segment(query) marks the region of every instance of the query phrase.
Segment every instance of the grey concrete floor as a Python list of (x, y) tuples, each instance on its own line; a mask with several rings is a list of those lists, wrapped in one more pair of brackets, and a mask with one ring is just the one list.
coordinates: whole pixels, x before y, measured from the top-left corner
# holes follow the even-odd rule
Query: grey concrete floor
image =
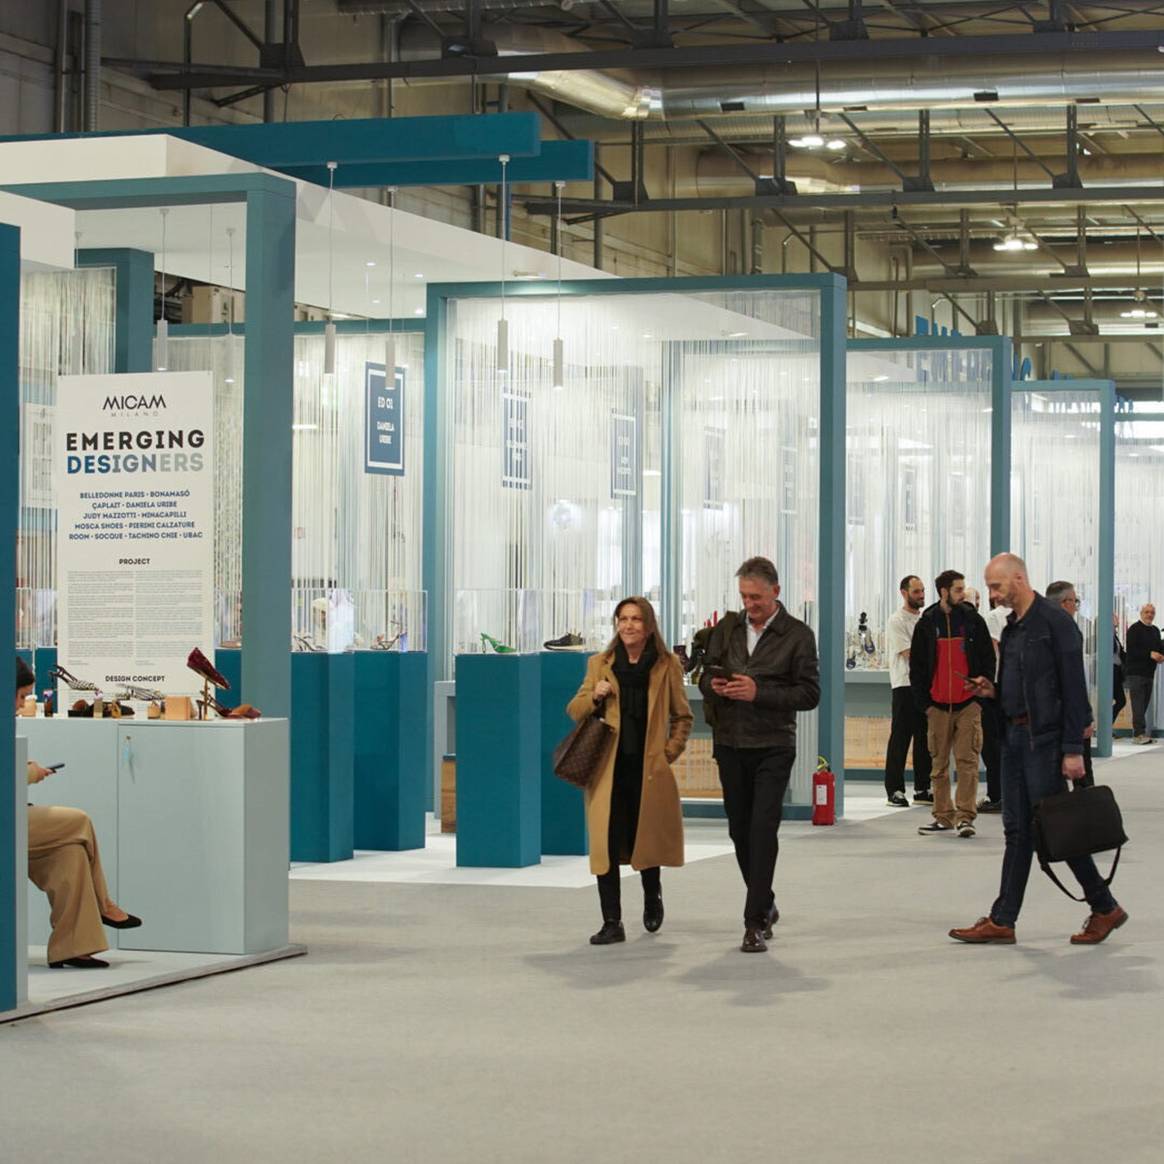
[(1132, 920), (1102, 947), (1073, 949), (1066, 940), (1086, 915), (1034, 870), (1016, 947), (969, 947), (948, 941), (945, 930), (984, 914), (995, 892), (1001, 855), (1001, 822), (983, 817), (975, 840), (915, 835), (925, 810), (905, 810), (865, 823), (788, 833), (777, 876), (782, 919), (767, 956), (738, 953), (742, 890), (733, 860), (724, 856), (664, 874), (667, 923), (652, 937), (638, 926), (638, 886), (624, 881), (628, 943), (596, 949), (585, 942), (599, 919), (593, 890), (295, 882), (292, 938), (311, 947), (307, 957), (0, 1027), (0, 1160), (22, 1164), (66, 1157), (134, 1162), (335, 1161), (735, 1161), (756, 1156), (824, 1161), (1159, 1161), (1163, 1155), (1164, 902), (1164, 744), (1099, 767), (1120, 798), (1131, 839), (1115, 887)]

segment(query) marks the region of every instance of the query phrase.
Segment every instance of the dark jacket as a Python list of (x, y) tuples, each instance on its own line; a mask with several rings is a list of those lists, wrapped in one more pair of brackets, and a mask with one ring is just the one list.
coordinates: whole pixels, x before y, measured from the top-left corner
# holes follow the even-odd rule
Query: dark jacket
[[(1027, 710), (1032, 747), (1056, 741), (1062, 754), (1081, 754), (1084, 750), (1083, 731), (1093, 718), (1088, 696), (1080, 632), (1073, 619), (1059, 607), (1037, 594), (1023, 619), (1025, 633), (1017, 640), (1022, 644), (1023, 695)], [(1008, 643), (1014, 618), (1013, 614), (1003, 631), (1000, 643), (998, 689), (1002, 689), (1003, 675), (1007, 665)]]
[(1156, 626), (1138, 621), (1129, 624), (1126, 634), (1126, 656), (1124, 664), (1125, 675), (1153, 678), (1158, 663), (1151, 658), (1150, 651), (1161, 652), (1161, 632)]
[(738, 748), (796, 746), (796, 712), (816, 709), (820, 700), (819, 662), (813, 633), (807, 625), (789, 614), (781, 603), (775, 617), (762, 634), (750, 658), (747, 652), (747, 621), (744, 613), (735, 620), (729, 636), (724, 634), (722, 623), (716, 627), (707, 646), (706, 665), (723, 665), (732, 673), (747, 674), (757, 683), (757, 698), (752, 702), (724, 699), (714, 693), (706, 666), (699, 685), (708, 708), (714, 712), (713, 736), (717, 744)]
[[(931, 689), (938, 652), (938, 640), (946, 629), (946, 618), (939, 603), (934, 603), (923, 612), (913, 632), (910, 653), (910, 684), (917, 707), (924, 712), (932, 704)], [(984, 676), (993, 679), (995, 672), (995, 650), (986, 623), (972, 605), (964, 602), (959, 609), (965, 618), (968, 677)]]

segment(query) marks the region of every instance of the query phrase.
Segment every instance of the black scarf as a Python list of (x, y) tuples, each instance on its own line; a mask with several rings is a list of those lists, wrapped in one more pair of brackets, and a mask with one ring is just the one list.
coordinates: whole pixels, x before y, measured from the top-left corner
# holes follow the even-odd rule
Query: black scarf
[(615, 644), (613, 670), (618, 683), (620, 706), (620, 728), (619, 751), (627, 755), (640, 755), (643, 750), (646, 732), (650, 673), (658, 657), (658, 648), (652, 635), (647, 641), (637, 663), (632, 663), (621, 640)]

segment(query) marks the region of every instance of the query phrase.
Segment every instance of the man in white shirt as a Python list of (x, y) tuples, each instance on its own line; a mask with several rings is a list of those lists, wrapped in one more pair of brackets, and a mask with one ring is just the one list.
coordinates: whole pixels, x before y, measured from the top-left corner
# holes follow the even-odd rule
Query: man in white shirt
[(930, 788), (932, 763), (927, 740), (927, 719), (919, 710), (911, 694), (909, 664), (912, 636), (925, 603), (924, 582), (915, 574), (901, 579), (900, 588), (903, 604), (887, 621), (886, 642), (892, 691), (892, 719), (885, 766), (885, 785), (889, 806), (910, 807), (904, 791), (904, 772), (906, 759), (912, 741), (914, 782), (914, 803), (932, 804), (933, 798)]
[[(997, 702), (987, 700), (982, 702), (983, 712), (983, 738), (982, 757), (986, 772), (987, 795), (976, 805), (980, 813), (1001, 813), (1001, 725), (999, 721)], [(1003, 605), (994, 598), (990, 598), (991, 608), (984, 617), (998, 660), (1001, 635), (1012, 609)]]

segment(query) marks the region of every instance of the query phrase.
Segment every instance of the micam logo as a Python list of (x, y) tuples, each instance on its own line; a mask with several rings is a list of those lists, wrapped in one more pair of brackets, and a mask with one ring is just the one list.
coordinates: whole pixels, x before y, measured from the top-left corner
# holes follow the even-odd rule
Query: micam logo
[(106, 397), (102, 407), (103, 411), (115, 411), (119, 412), (128, 411), (154, 410), (167, 408), (164, 396), (158, 394), (151, 396), (127, 394), (120, 396), (110, 396)]

